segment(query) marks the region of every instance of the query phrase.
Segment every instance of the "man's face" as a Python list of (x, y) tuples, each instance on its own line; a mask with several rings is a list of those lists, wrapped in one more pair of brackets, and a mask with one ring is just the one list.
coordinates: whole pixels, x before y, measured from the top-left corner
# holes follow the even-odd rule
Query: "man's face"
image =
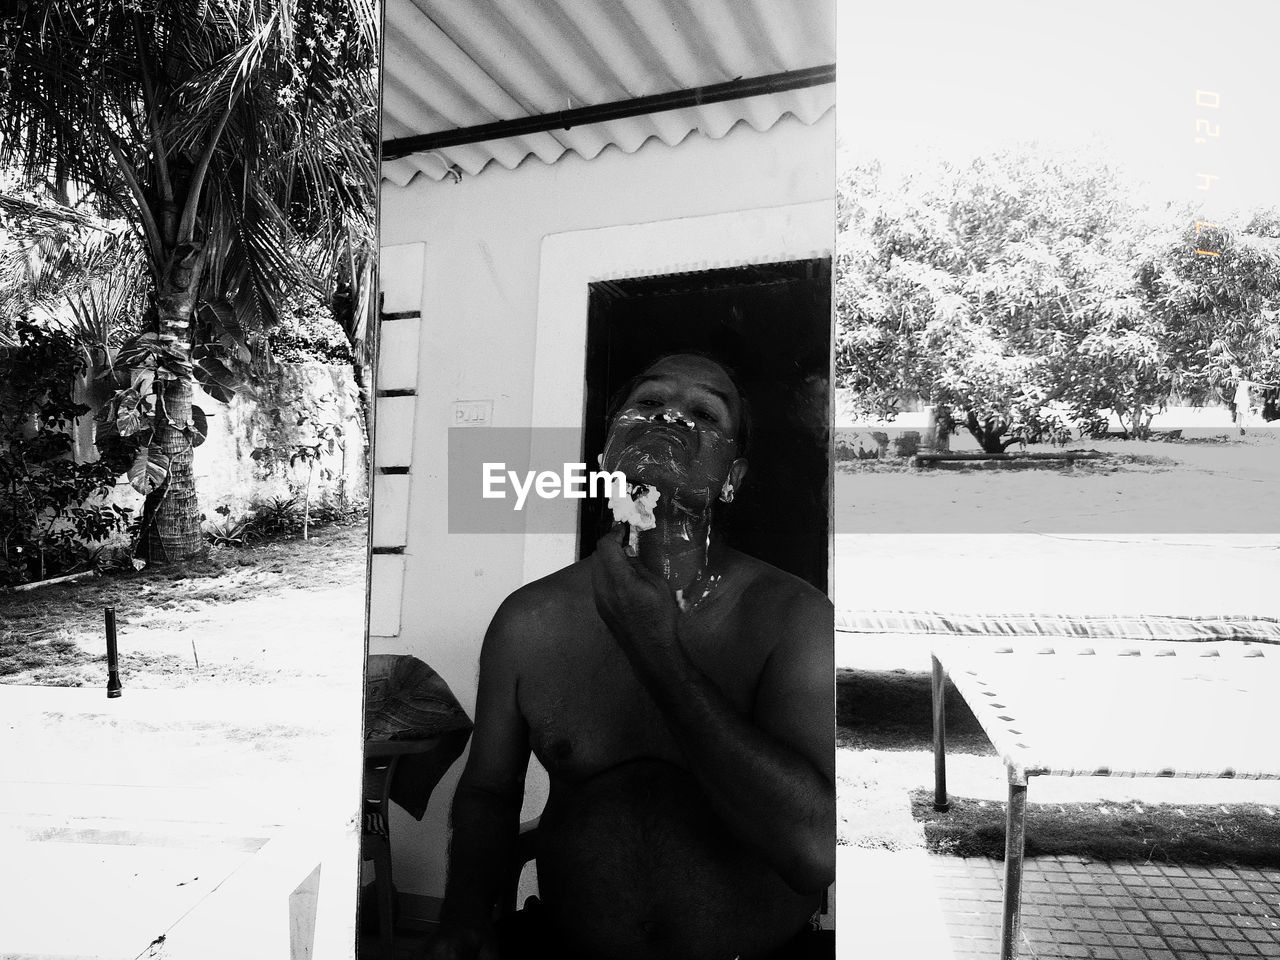
[(727, 478), (736, 486), (745, 472), (746, 461), (739, 458), (737, 440), (741, 415), (741, 399), (732, 381), (719, 365), (702, 357), (681, 355), (665, 358), (649, 368), (631, 391), (610, 426), (603, 456), (604, 469), (624, 471), (630, 483), (646, 483), (688, 509), (705, 510), (719, 495)]

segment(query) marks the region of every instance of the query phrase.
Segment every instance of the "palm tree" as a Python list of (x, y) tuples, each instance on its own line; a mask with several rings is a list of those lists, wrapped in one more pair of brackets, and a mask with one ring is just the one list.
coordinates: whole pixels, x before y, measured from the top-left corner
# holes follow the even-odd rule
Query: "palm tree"
[(0, 336), (12, 336), (16, 319), (27, 315), (47, 324), (70, 326), (82, 344), (118, 345), (131, 332), (130, 323), (139, 317), (140, 281), (145, 268), (136, 239), (126, 221), (105, 221), (85, 211), (44, 196), (34, 199), (0, 185)]
[[(219, 397), (238, 382), (236, 366), (276, 323), (278, 306), (299, 282), (332, 283), (355, 262), (366, 262), (371, 233), (352, 224), (372, 221), (375, 188), (377, 0), (18, 0), (16, 13), (0, 24), (8, 86), (0, 81), (0, 163), (17, 163), (30, 175), (84, 186), (101, 215), (128, 219), (144, 249), (151, 295), (146, 332), (127, 353), (131, 379), (116, 398), (117, 423), (127, 430), (148, 427), (150, 442), (140, 450), (129, 477), (147, 495), (148, 553), (155, 560), (186, 559), (203, 549), (191, 461), (199, 425), (191, 407), (194, 379)], [(214, 332), (198, 344), (192, 334), (197, 326)]]

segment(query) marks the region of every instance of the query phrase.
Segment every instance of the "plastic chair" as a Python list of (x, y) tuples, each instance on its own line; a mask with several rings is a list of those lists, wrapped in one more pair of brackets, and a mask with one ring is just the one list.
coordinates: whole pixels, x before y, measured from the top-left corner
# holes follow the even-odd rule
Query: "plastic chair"
[(518, 898), (519, 882), (525, 866), (536, 859), (537, 833), (540, 821), (540, 816), (531, 820), (522, 822), (503, 887), (499, 895), (496, 912), (499, 917), (506, 916), (519, 909)]
[(444, 681), (427, 663), (408, 655), (370, 655), (366, 661), (364, 776), (361, 861), (373, 861), (374, 883), (382, 960), (393, 960), (395, 911), (389, 819), (392, 802), (420, 821), (439, 780), (464, 751), (473, 725)]
[(361, 840), (361, 860), (373, 862), (375, 895), (377, 902), (380, 951), (382, 960), (394, 960), (394, 894), (389, 823), (393, 781), (403, 758), (414, 756), (423, 758), (429, 765), (429, 786), (419, 779), (418, 786), (430, 791), (460, 754), (470, 734), (468, 729), (425, 739), (366, 742), (364, 752), (365, 761)]

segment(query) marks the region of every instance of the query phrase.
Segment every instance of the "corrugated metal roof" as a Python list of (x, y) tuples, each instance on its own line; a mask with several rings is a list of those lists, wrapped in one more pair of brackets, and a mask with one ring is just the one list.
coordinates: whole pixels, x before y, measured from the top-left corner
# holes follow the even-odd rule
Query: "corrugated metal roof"
[[(544, 114), (835, 63), (834, 0), (385, 0), (383, 141)], [(652, 137), (674, 146), (696, 130), (714, 140), (742, 121), (763, 132), (788, 113), (810, 125), (834, 106), (835, 86), (829, 83), (819, 86), (445, 148), (383, 162), (383, 177), (402, 186), (419, 173), (439, 181), (454, 167), (474, 175), (494, 160), (510, 170), (531, 155), (550, 164), (571, 150), (590, 160), (611, 144), (630, 154)]]

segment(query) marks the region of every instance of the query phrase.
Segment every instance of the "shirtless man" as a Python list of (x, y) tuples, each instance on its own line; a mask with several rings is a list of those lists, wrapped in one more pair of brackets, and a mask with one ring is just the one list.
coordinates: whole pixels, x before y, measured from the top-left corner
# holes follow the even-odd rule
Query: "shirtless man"
[[(731, 501), (747, 471), (741, 449), (744, 403), (730, 375), (716, 362), (694, 355), (672, 355), (658, 361), (633, 383), (609, 431), (602, 465), (659, 490), (652, 529), (642, 531), (633, 557), (627, 524), (615, 524), (592, 556), (516, 591), (500, 606), (484, 639), (472, 749), (455, 797), (448, 883), (439, 934), (428, 950), (433, 959), (548, 955), (589, 960), (721, 960), (791, 957), (834, 872), (833, 611), (827, 598), (805, 582), (721, 544), (713, 517), (717, 501)], [(550, 774), (550, 793), (538, 833), (539, 922), (503, 939), (491, 919), (516, 836), (530, 749)]]

